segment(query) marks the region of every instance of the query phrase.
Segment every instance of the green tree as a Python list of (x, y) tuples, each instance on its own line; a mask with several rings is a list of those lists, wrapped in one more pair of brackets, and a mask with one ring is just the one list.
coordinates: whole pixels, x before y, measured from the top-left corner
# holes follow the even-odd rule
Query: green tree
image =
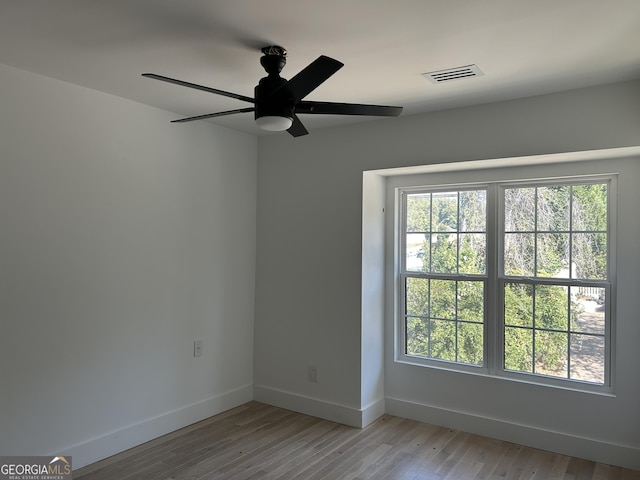
[(576, 265), (576, 274), (578, 278), (591, 279), (606, 279), (607, 263), (607, 193), (607, 185), (603, 184), (573, 185), (572, 194), (572, 208), (573, 230), (577, 232), (573, 234), (573, 260)]

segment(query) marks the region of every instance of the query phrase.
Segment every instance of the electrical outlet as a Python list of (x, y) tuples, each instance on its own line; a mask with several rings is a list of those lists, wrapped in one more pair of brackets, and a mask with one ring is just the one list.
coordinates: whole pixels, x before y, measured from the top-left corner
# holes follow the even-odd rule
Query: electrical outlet
[(203, 340), (195, 340), (194, 342), (193, 355), (194, 357), (198, 357), (202, 355), (203, 344)]
[(308, 377), (310, 382), (317, 383), (318, 381), (318, 374), (317, 367), (315, 366), (309, 366), (308, 369)]

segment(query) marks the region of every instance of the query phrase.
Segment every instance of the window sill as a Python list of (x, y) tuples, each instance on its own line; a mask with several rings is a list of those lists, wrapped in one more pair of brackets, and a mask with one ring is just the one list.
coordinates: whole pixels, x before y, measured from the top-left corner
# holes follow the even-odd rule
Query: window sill
[(400, 356), (393, 361), (397, 364), (406, 365), (438, 370), (457, 374), (470, 375), (495, 380), (530, 385), (538, 387), (543, 387), (612, 398), (617, 397), (611, 386), (593, 384), (585, 382), (564, 380), (535, 374), (521, 373), (502, 371), (499, 373), (490, 373), (486, 367), (456, 364), (445, 361), (422, 359), (416, 357), (406, 356)]

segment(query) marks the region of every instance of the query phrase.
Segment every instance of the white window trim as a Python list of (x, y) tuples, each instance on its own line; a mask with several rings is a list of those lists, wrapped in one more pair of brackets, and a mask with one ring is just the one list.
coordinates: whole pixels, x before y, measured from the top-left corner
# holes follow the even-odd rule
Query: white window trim
[[(404, 354), (405, 341), (402, 339), (405, 335), (404, 314), (402, 305), (405, 303), (403, 283), (406, 277), (405, 252), (406, 245), (402, 242), (403, 236), (402, 232), (406, 230), (406, 217), (403, 213), (406, 194), (425, 191), (425, 186), (398, 187), (395, 192), (397, 225), (399, 226), (394, 233), (396, 245), (396, 278), (397, 300), (395, 308), (395, 358), (398, 362), (473, 373), (491, 374), (487, 367), (488, 351), (489, 342), (485, 341), (482, 366), (432, 359)], [(452, 184), (428, 186), (429, 192), (442, 191), (454, 191), (470, 189), (480, 189), (489, 187), (489, 183), (463, 183), (459, 184)], [(485, 284), (485, 293), (488, 289), (489, 267), (487, 263), (487, 271), (485, 275), (468, 275), (468, 277), (477, 280), (482, 279)], [(488, 326), (489, 322), (484, 323), (484, 337), (488, 338)], [(463, 279), (466, 274), (444, 275)], [(489, 236), (488, 225), (487, 227), (487, 237)], [(485, 310), (485, 319), (488, 314)], [(487, 238), (487, 246), (490, 240)]]
[[(612, 392), (615, 355), (614, 335), (615, 319), (614, 311), (616, 302), (616, 254), (615, 250), (617, 226), (617, 174), (593, 174), (558, 177), (547, 179), (535, 179), (517, 182), (504, 182), (499, 185), (501, 192), (497, 195), (498, 207), (498, 232), (504, 232), (504, 206), (502, 191), (510, 186), (523, 186), (541, 184), (547, 185), (555, 183), (562, 184), (599, 183), (607, 183), (608, 208), (607, 215), (608, 252), (607, 259), (607, 281), (596, 281), (564, 280), (556, 278), (549, 278), (549, 284), (573, 284), (596, 285), (607, 290), (607, 300), (605, 314), (605, 347), (604, 358), (605, 364), (603, 386), (575, 380), (543, 376), (505, 370), (500, 364), (504, 354), (504, 317), (495, 322), (496, 330), (494, 340), (494, 345), (497, 349), (494, 359), (496, 360), (494, 375), (519, 380), (523, 376), (534, 376), (533, 382), (562, 387), (566, 387), (604, 392)], [(503, 305), (503, 286), (510, 281), (522, 282), (527, 283), (527, 278), (506, 276), (503, 271), (498, 271), (496, 284), (498, 291), (495, 297), (499, 305)], [(504, 266), (502, 242), (502, 236), (498, 235), (496, 247), (497, 253), (496, 258), (500, 267)], [(544, 284), (544, 280), (537, 279), (534, 284)]]
[[(409, 175), (397, 178), (388, 183), (388, 189), (393, 186), (393, 195), (387, 194), (387, 198), (392, 198), (395, 215), (394, 226), (393, 268), (394, 288), (394, 361), (401, 363), (486, 376), (508, 380), (604, 394), (614, 392), (615, 368), (615, 333), (616, 277), (615, 266), (616, 224), (616, 211), (617, 185), (615, 173), (578, 173), (574, 175), (560, 174), (541, 175), (535, 167), (532, 174), (514, 177), (515, 170), (509, 175), (493, 180), (474, 183), (465, 180), (476, 175), (467, 172), (442, 170), (434, 173), (434, 177), (441, 173), (462, 177), (457, 181), (440, 182), (422, 175)], [(548, 183), (573, 183), (580, 180), (591, 181), (605, 180), (609, 182), (608, 224), (609, 242), (608, 275), (610, 286), (605, 338), (605, 379), (603, 385), (526, 373), (508, 371), (502, 368), (503, 348), (503, 319), (487, 320), (485, 324), (485, 361), (483, 367), (405, 355), (404, 351), (403, 290), (401, 283), (404, 266), (404, 246), (401, 241), (400, 231), (396, 228), (402, 218), (402, 192), (423, 190), (425, 186), (446, 190), (489, 186), (487, 194), (487, 211), (498, 208), (498, 215), (488, 215), (487, 234), (487, 251), (493, 248), (493, 264), (487, 263), (487, 285), (487, 311), (498, 312), (497, 306), (502, 304), (500, 285), (504, 284), (504, 275), (498, 270), (501, 239), (499, 233), (502, 226), (494, 223), (503, 221), (503, 207), (498, 190), (502, 187), (496, 183), (516, 185), (532, 184), (538, 181)], [(491, 169), (485, 168), (474, 172), (485, 172)], [(579, 167), (571, 170), (585, 170)]]

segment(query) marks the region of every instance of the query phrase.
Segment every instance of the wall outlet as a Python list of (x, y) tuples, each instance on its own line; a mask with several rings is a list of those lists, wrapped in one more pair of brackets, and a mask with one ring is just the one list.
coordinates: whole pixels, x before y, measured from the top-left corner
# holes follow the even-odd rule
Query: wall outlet
[(308, 378), (310, 382), (317, 383), (318, 381), (318, 374), (317, 367), (315, 366), (309, 366), (308, 369)]
[(196, 340), (194, 341), (193, 350), (193, 355), (194, 357), (198, 357), (202, 355), (203, 344), (203, 340)]

